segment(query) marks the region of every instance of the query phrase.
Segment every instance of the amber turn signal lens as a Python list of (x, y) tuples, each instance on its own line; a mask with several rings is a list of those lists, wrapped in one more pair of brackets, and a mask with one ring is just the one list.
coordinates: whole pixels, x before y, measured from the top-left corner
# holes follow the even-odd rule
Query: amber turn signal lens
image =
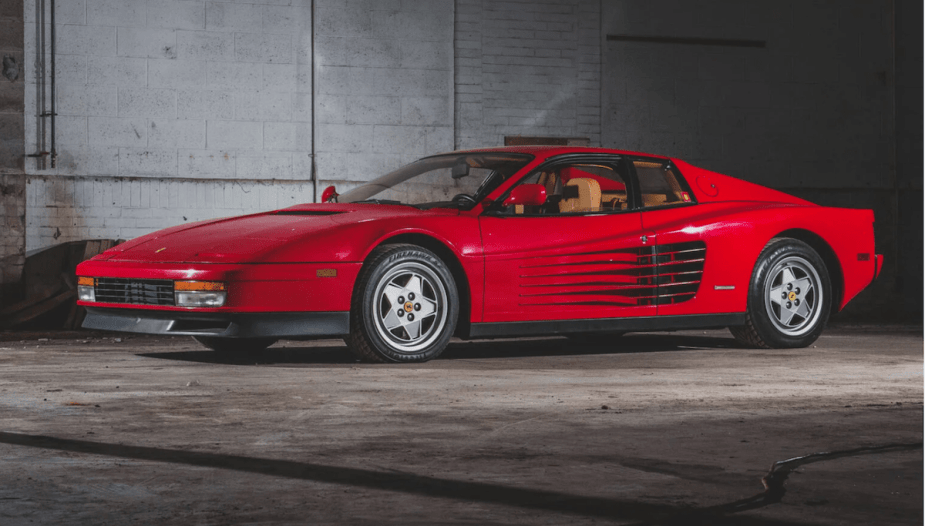
[(174, 285), (175, 291), (221, 291), (225, 290), (225, 284), (221, 282), (190, 281), (176, 281)]
[(80, 286), (88, 286), (93, 287), (95, 284), (95, 279), (91, 277), (78, 276), (78, 283), (76, 283)]

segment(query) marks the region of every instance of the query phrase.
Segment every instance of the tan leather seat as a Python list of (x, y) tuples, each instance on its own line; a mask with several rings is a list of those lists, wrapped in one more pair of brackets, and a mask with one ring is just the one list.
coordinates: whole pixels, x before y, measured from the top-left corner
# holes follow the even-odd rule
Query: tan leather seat
[(658, 206), (667, 202), (669, 197), (665, 194), (642, 194), (643, 206), (646, 207), (651, 207)]
[(606, 210), (627, 210), (627, 196), (625, 191), (609, 191), (602, 193), (602, 207)]
[(567, 190), (570, 187), (576, 187), (577, 191), (577, 197), (568, 197), (559, 202), (559, 213), (570, 213), (593, 212), (601, 211), (601, 192), (600, 185), (596, 180), (588, 178), (576, 178), (570, 180), (566, 185), (566, 196), (575, 192)]

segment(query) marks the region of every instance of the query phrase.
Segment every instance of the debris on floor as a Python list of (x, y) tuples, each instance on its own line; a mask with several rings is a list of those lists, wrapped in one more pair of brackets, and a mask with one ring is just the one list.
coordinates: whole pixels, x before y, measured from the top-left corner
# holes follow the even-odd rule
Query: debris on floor
[(49, 247), (27, 255), (22, 274), (22, 299), (11, 301), (7, 300), (5, 305), (0, 305), (0, 329), (39, 329), (43, 330), (60, 329), (76, 329), (81, 326), (86, 311), (76, 304), (77, 288), (75, 272), (78, 264), (99, 254), (124, 241), (104, 239), (76, 241)]

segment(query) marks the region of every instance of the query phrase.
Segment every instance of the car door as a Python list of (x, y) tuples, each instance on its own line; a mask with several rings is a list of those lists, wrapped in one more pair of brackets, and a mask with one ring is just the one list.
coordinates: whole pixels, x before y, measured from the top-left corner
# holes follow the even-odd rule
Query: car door
[(639, 205), (643, 227), (655, 233), (656, 243), (658, 285), (656, 296), (659, 316), (726, 312), (709, 301), (704, 301), (704, 297), (711, 298), (702, 288), (705, 272), (710, 270), (710, 275), (727, 274), (732, 270), (725, 268), (716, 268), (716, 261), (709, 258), (708, 242), (723, 238), (723, 232), (698, 219), (698, 209), (686, 181), (668, 159), (631, 158), (629, 164), (637, 183), (640, 194)]
[(548, 163), (525, 177), (498, 199), (497, 203), (503, 203), (515, 186), (522, 184), (543, 184), (547, 190), (547, 202), (539, 207), (510, 206), (490, 208), (479, 217), (485, 261), (485, 286), (483, 322), (504, 322), (614, 318), (656, 315), (656, 307), (650, 295), (654, 286), (651, 232), (643, 228), (639, 211), (634, 209), (632, 186), (624, 160), (618, 156), (571, 156), (567, 159)]

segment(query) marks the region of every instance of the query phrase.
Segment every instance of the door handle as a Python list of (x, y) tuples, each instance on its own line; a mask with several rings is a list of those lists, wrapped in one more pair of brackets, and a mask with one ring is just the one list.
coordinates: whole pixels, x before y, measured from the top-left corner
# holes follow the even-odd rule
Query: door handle
[(648, 236), (647, 235), (642, 235), (640, 238), (640, 242), (641, 240), (642, 244), (646, 244), (648, 240)]

